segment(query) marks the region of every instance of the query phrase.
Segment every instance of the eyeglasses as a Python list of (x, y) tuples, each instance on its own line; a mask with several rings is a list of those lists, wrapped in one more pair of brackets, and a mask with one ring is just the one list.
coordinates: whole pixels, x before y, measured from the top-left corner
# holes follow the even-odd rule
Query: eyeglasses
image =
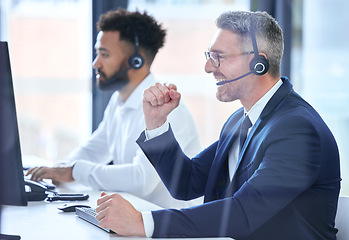
[(215, 52), (211, 52), (207, 51), (205, 52), (206, 60), (210, 59), (211, 62), (214, 67), (216, 68), (220, 67), (220, 60), (223, 58), (230, 56), (235, 56), (248, 54), (252, 54), (254, 53), (253, 51), (240, 53), (231, 53), (223, 54)]

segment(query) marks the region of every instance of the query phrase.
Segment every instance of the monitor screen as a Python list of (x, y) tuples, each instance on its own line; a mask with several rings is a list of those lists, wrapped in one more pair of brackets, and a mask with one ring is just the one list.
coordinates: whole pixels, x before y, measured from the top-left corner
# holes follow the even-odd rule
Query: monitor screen
[(27, 205), (27, 199), (25, 193), (23, 170), (20, 145), (19, 139), (17, 119), (11, 69), (8, 47), (7, 42), (0, 42), (0, 205), (8, 205), (23, 206)]

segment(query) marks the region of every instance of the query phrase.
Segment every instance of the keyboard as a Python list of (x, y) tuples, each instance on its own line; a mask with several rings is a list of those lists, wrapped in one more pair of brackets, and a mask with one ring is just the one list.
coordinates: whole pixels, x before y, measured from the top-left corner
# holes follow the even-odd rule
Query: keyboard
[(96, 219), (96, 215), (97, 215), (96, 211), (94, 208), (78, 207), (77, 207), (75, 212), (77, 216), (78, 216), (82, 219), (108, 232), (109, 233), (115, 233), (111, 230), (106, 228), (104, 228), (98, 225), (98, 220)]

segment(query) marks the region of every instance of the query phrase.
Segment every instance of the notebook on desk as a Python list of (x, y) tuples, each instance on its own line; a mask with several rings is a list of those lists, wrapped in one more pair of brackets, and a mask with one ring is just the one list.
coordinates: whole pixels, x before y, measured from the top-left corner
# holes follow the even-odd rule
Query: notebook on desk
[(111, 230), (106, 228), (104, 228), (98, 225), (98, 221), (96, 218), (96, 214), (97, 216), (96, 210), (93, 208), (77, 207), (75, 212), (77, 216), (78, 216), (82, 219), (88, 222), (93, 224), (98, 227), (108, 232), (109, 233), (115, 233)]

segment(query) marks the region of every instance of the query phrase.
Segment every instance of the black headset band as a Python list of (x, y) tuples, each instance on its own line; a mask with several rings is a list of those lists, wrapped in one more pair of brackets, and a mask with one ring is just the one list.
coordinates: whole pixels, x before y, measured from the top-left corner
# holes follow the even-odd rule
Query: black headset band
[(253, 49), (255, 57), (259, 56), (259, 53), (256, 39), (255, 26), (255, 20), (254, 13), (251, 13), (250, 24), (251, 40), (252, 38)]
[(252, 44), (253, 45), (254, 57), (251, 61), (250, 64), (250, 71), (255, 74), (258, 75), (262, 75), (268, 72), (269, 68), (269, 62), (267, 58), (262, 55), (259, 55), (259, 52), (257, 44), (255, 29), (256, 29), (254, 13), (251, 13), (250, 22), (250, 29)]
[(129, 58), (129, 64), (131, 68), (136, 69), (140, 69), (144, 64), (144, 58), (140, 55), (139, 50), (139, 38), (135, 30), (135, 28), (133, 28), (134, 30), (134, 38), (135, 50), (134, 54), (132, 54)]

